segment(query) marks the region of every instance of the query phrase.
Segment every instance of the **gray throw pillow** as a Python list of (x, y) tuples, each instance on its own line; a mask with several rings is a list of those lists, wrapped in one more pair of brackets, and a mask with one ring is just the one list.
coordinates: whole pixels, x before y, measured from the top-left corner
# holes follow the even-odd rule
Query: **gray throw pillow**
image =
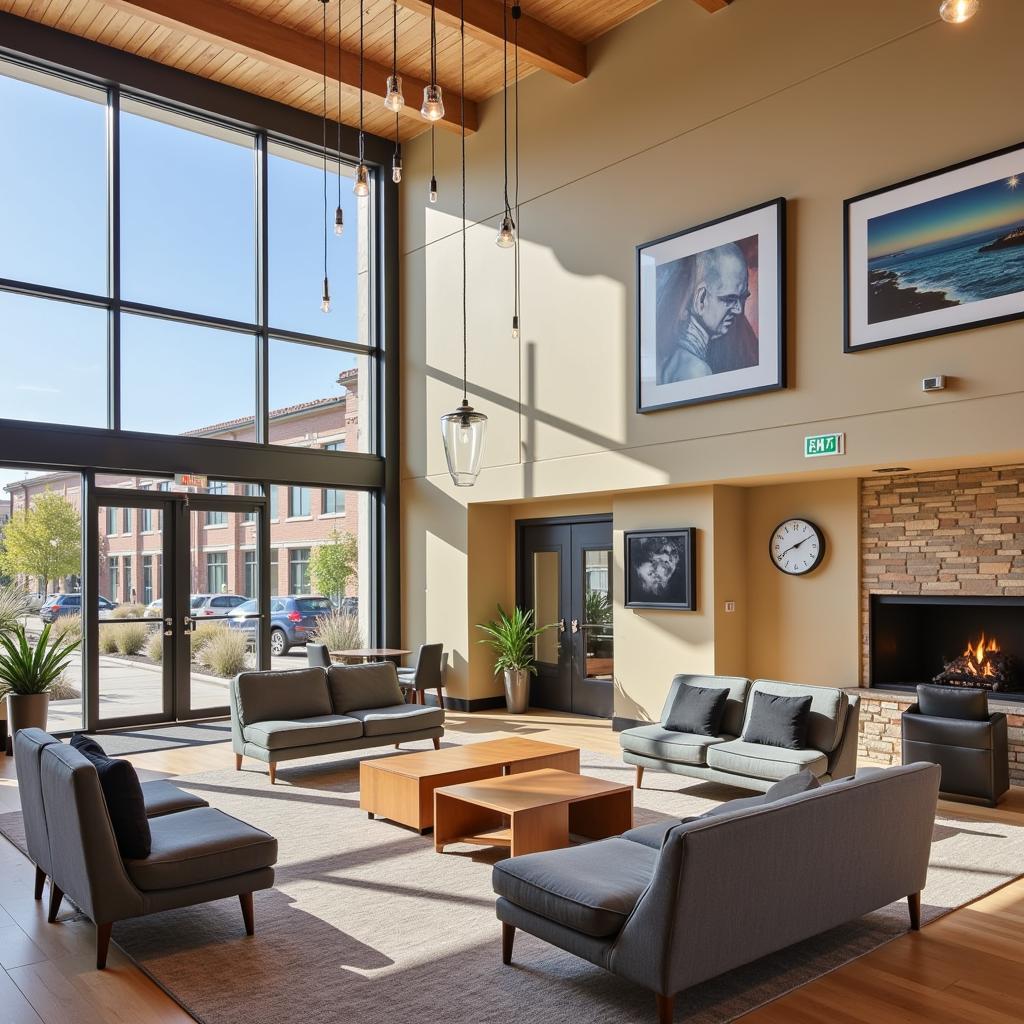
[(810, 771), (806, 769), (787, 777), (774, 784), (766, 793), (764, 799), (768, 803), (820, 788), (820, 783), (817, 777)]

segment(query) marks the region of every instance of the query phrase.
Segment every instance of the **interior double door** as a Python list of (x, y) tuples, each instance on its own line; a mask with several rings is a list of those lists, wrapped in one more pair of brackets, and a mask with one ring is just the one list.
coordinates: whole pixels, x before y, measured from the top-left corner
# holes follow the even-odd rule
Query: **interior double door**
[(585, 519), (526, 522), (520, 524), (518, 538), (517, 601), (521, 607), (533, 610), (536, 624), (549, 627), (536, 640), (534, 652), (537, 674), (530, 685), (532, 706), (607, 718), (613, 717), (614, 647), (612, 573), (612, 520), (589, 517)]
[(86, 627), (88, 657), (86, 719), (89, 729), (227, 716), (229, 679), (238, 671), (258, 667), (269, 659), (261, 566), (263, 503), (262, 499), (96, 488), (91, 505), (95, 530), (90, 539), (95, 555), (85, 581)]

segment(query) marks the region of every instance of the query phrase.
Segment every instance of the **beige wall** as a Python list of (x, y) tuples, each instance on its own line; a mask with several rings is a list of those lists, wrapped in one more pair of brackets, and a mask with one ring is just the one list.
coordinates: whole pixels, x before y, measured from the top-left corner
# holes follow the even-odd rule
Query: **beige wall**
[[(709, 17), (695, 3), (663, 2), (591, 46), (592, 76), (576, 87), (539, 73), (521, 84), (523, 339), (510, 340), (512, 257), (492, 244), (500, 210), (501, 100), (484, 103), (481, 131), (468, 141), (469, 217), (485, 221), (469, 229), (469, 398), (491, 418), (483, 475), (472, 490), (454, 489), (445, 471), (437, 417), (457, 404), (461, 361), (457, 137), (437, 134), (438, 207), (426, 204), (430, 137), (408, 145), (402, 199), (403, 551), (407, 642), (441, 634), (455, 650), (454, 690), (494, 692), (468, 624), (499, 593), (510, 594), (507, 539), (502, 573), (485, 538), (497, 536), (499, 513), (466, 514), (466, 505), (613, 493), (616, 531), (650, 516), (677, 524), (687, 501), (717, 544), (703, 587), (740, 594), (734, 619), (712, 608), (705, 620), (621, 617), (617, 713), (656, 710), (655, 679), (684, 660), (724, 670), (745, 662), (758, 672), (823, 681), (856, 681), (857, 616), (839, 617), (828, 648), (789, 648), (772, 635), (821, 605), (840, 611), (856, 586), (855, 545), (847, 546), (845, 505), (828, 565), (792, 590), (771, 577), (750, 497), (706, 485), (771, 484), (813, 476), (852, 479), (882, 465), (933, 466), (1007, 463), (1024, 459), (1024, 328), (1015, 322), (852, 355), (842, 353), (842, 199), (1019, 141), (1017, 78), (1024, 3), (990, 0), (967, 26), (941, 24), (934, 0), (860, 0), (855, 5), (806, 0), (738, 1), (725, 12)], [(634, 409), (634, 246), (643, 241), (779, 196), (789, 198), (790, 387), (785, 391), (640, 416)], [(800, 450), (804, 433), (845, 429), (848, 455), (806, 464)], [(949, 391), (924, 396), (919, 379), (938, 372), (955, 378)], [(784, 599), (771, 618), (762, 613), (761, 596), (773, 590)], [(787, 505), (787, 491), (762, 487), (766, 502)], [(747, 545), (749, 572), (738, 553)], [(684, 499), (682, 487), (702, 488)]]

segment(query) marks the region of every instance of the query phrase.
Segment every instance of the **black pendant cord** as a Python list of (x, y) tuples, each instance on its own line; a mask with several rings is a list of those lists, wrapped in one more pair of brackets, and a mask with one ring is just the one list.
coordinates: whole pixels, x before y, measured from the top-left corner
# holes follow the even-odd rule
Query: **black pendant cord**
[(341, 210), (342, 146), (342, 100), (343, 96), (341, 63), (342, 59), (342, 8), (343, 0), (337, 0), (338, 6), (338, 76), (337, 99), (337, 208)]
[(511, 214), (509, 195), (508, 116), (508, 0), (503, 0), (503, 112), (504, 120), (503, 141), (504, 163), (504, 198), (505, 216), (510, 218)]
[(359, 161), (360, 165), (364, 164), (364, 100), (365, 96), (364, 81), (364, 0), (359, 0), (360, 19), (359, 24), (360, 50), (360, 68), (359, 72), (360, 88), (359, 117), (360, 128), (359, 143)]
[(436, 85), (436, 21), (435, 0), (431, 0), (430, 48), (430, 60), (431, 66), (430, 83), (431, 87)]
[(514, 260), (514, 321), (517, 328), (521, 330), (520, 318), (520, 292), (521, 284), (520, 255), (520, 237), (521, 233), (519, 191), (520, 174), (519, 159), (520, 150), (519, 137), (519, 59), (518, 32), (521, 9), (517, 3), (512, 8), (514, 41), (514, 165), (515, 181), (514, 190), (516, 230)]
[(431, 179), (432, 183), (436, 180), (435, 165), (436, 150), (435, 145), (435, 129), (432, 123), (430, 131), (431, 131)]
[[(393, 7), (393, 60), (392, 75), (393, 81), (397, 81), (397, 15), (398, 1), (394, 0)], [(400, 152), (399, 127), (399, 115), (396, 109), (395, 116), (395, 157), (399, 156)]]
[(462, 296), (463, 320), (463, 403), (468, 403), (468, 322), (467, 299), (467, 256), (466, 233), (466, 142), (465, 119), (465, 35), (464, 0), (460, 0), (461, 88), (460, 102), (462, 185)]
[(323, 181), (323, 255), (325, 286), (328, 276), (328, 190), (327, 167), (327, 94), (326, 72), (327, 62), (327, 7), (329, 0), (322, 0), (322, 57), (323, 61), (322, 90), (322, 159)]

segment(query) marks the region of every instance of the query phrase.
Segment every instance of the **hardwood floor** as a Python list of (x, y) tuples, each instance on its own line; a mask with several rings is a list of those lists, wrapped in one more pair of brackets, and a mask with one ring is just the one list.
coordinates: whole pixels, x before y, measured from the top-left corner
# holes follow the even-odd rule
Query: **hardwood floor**
[[(970, 1021), (979, 1024), (1018, 1024), (1024, 1017), (1020, 993), (1024, 986), (1024, 885), (1023, 879), (892, 943), (742, 1018), (748, 1024), (937, 1024)], [(106, 972), (95, 971), (95, 930), (87, 920), (46, 924), (46, 901), (33, 900), (34, 869), (8, 841), (0, 839), (0, 1024), (188, 1024), (192, 1019), (112, 946)], [(608, 722), (537, 711), (521, 717), (495, 713), (468, 715), (448, 712), (448, 729), (466, 735), (503, 731), (509, 735), (541, 739), (614, 754), (620, 749)], [(227, 743), (139, 754), (130, 758), (144, 779), (163, 778), (234, 766)], [(1015, 788), (998, 810), (955, 804), (948, 807), (981, 821), (998, 820), (1024, 824), (1024, 789)], [(0, 812), (19, 808), (13, 760), (0, 755)]]

